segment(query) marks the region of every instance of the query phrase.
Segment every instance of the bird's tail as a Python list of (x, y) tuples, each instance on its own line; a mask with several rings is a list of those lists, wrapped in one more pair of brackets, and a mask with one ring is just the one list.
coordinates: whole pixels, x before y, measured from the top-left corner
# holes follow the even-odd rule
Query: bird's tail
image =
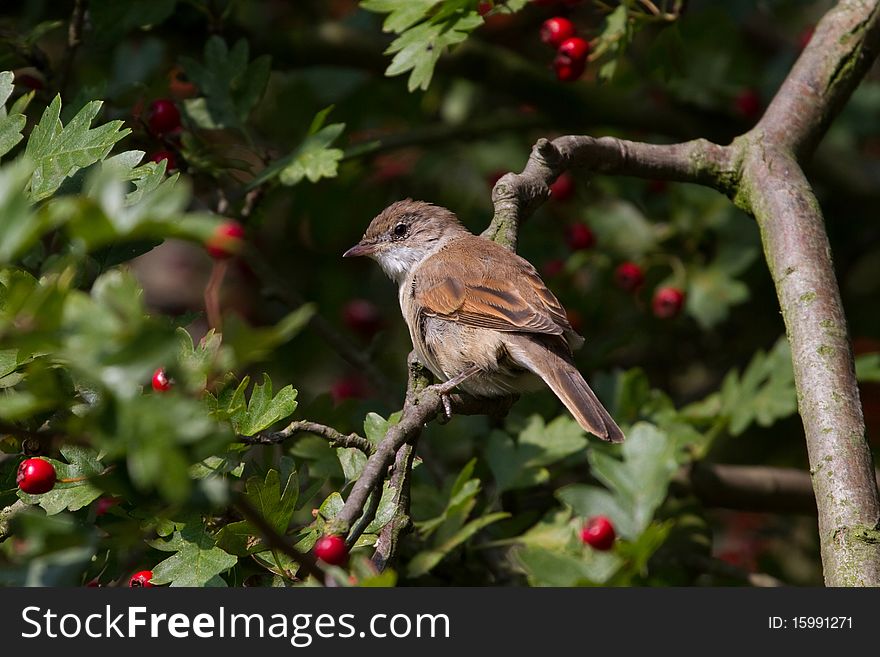
[(517, 336), (509, 341), (510, 351), (515, 360), (541, 378), (567, 408), (583, 429), (604, 440), (616, 443), (623, 442), (624, 434), (601, 403), (578, 370), (564, 357), (533, 338)]

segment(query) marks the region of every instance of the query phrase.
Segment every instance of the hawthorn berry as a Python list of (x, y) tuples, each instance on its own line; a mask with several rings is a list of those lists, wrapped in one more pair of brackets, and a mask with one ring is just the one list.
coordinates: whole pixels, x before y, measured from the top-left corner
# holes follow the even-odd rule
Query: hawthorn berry
[(346, 325), (353, 331), (367, 338), (371, 338), (382, 328), (383, 324), (381, 315), (377, 307), (372, 303), (364, 299), (355, 299), (346, 304), (343, 310), (343, 319)]
[(173, 381), (169, 379), (165, 370), (166, 369), (159, 367), (161, 368), (156, 369), (153, 375), (151, 383), (153, 389), (157, 392), (168, 392), (173, 386)]
[(152, 132), (158, 135), (163, 135), (178, 129), (181, 125), (181, 119), (179, 110), (172, 100), (165, 98), (155, 99), (151, 104), (148, 115), (148, 124)]
[(616, 538), (614, 527), (610, 520), (605, 516), (600, 515), (588, 519), (581, 531), (581, 540), (586, 544), (597, 550), (606, 551), (611, 549)]
[(540, 38), (542, 42), (555, 48), (557, 48), (565, 41), (575, 35), (576, 29), (572, 21), (567, 18), (558, 16), (547, 19), (540, 28)]
[(566, 228), (566, 242), (569, 248), (573, 251), (589, 249), (595, 245), (596, 240), (595, 235), (591, 229), (586, 224), (580, 223), (576, 223)]
[(348, 550), (342, 537), (337, 535), (328, 535), (321, 538), (317, 541), (314, 547), (315, 556), (326, 563), (332, 565), (340, 565), (344, 564), (348, 556)]
[(153, 587), (156, 586), (150, 582), (153, 576), (153, 572), (150, 570), (144, 570), (136, 573), (130, 578), (128, 586), (131, 588), (148, 587)]
[(685, 295), (683, 291), (675, 287), (663, 287), (657, 289), (652, 300), (652, 309), (655, 316), (662, 319), (668, 319), (677, 316), (681, 311), (684, 303)]
[(216, 259), (225, 259), (230, 257), (239, 251), (245, 234), (244, 226), (235, 221), (230, 220), (222, 223), (216, 228), (213, 234), (207, 241), (205, 245), (207, 251), (210, 256)]
[(571, 82), (580, 78), (585, 69), (585, 62), (571, 62), (564, 58), (556, 57), (553, 62), (553, 68), (558, 80), (562, 82)]
[(46, 460), (38, 458), (28, 458), (20, 464), (17, 471), (16, 482), (20, 490), (29, 494), (42, 494), (48, 492), (53, 489), (57, 479), (57, 475), (54, 466)]
[(565, 201), (573, 196), (575, 189), (575, 184), (573, 176), (569, 172), (564, 172), (549, 186), (551, 194), (551, 199), (559, 201)]
[(166, 150), (161, 150), (156, 152), (150, 157), (150, 161), (157, 163), (159, 163), (164, 160), (166, 161), (166, 172), (177, 169), (176, 157), (173, 152)]
[(579, 37), (570, 37), (562, 41), (559, 45), (557, 52), (557, 58), (562, 58), (567, 59), (571, 62), (584, 62), (590, 51), (590, 46), (589, 42)]
[(640, 288), (644, 281), (644, 271), (637, 263), (626, 261), (617, 266), (614, 273), (614, 278), (617, 285), (622, 289), (629, 292), (633, 292)]
[(485, 1), (480, 1), (477, 6), (477, 10), (480, 16), (484, 16), (488, 13), (493, 9), (493, 2)]

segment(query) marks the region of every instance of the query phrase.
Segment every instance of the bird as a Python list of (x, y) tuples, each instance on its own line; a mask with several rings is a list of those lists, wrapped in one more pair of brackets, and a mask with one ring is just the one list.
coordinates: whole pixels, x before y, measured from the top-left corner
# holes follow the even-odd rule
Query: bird
[(492, 240), (472, 234), (448, 208), (408, 198), (391, 204), (373, 219), (359, 242), (344, 253), (342, 257), (369, 256), (399, 287), (398, 294), (402, 315), (407, 325), (416, 355), (449, 391), (455, 387), (475, 397), (500, 397), (535, 390), (546, 384), (584, 430), (608, 442), (622, 442), (625, 436), (573, 363), (572, 354), (585, 340), (573, 329), (562, 306), (530, 262)]

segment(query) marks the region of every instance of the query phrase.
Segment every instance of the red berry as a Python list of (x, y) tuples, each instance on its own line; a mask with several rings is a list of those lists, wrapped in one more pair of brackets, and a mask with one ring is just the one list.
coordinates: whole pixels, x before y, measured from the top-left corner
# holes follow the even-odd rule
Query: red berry
[(582, 223), (578, 223), (570, 226), (566, 229), (566, 242), (569, 248), (574, 251), (589, 249), (595, 245), (596, 239), (592, 230), (586, 225)]
[(166, 150), (159, 150), (150, 157), (150, 161), (157, 163), (159, 163), (164, 160), (166, 161), (166, 172), (177, 169), (177, 165), (175, 156), (173, 152)]
[(153, 576), (153, 572), (150, 570), (144, 570), (136, 573), (131, 577), (128, 584), (130, 588), (149, 587), (154, 587), (155, 585), (150, 582)]
[(642, 269), (638, 264), (631, 262), (623, 262), (615, 269), (614, 278), (617, 285), (622, 289), (629, 292), (633, 292), (640, 288), (644, 281), (644, 273)]
[(151, 103), (148, 118), (148, 124), (152, 132), (161, 135), (171, 132), (179, 128), (181, 124), (179, 111), (173, 101), (169, 99), (164, 98), (155, 100)]
[(596, 550), (605, 551), (612, 549), (615, 538), (615, 532), (614, 527), (610, 520), (605, 516), (598, 516), (588, 519), (581, 532), (581, 538), (584, 543), (589, 545)]
[(652, 300), (652, 309), (655, 316), (662, 319), (667, 319), (675, 317), (680, 313), (684, 303), (685, 295), (680, 289), (673, 287), (663, 287), (656, 290)]
[(173, 383), (171, 379), (169, 379), (164, 368), (158, 368), (154, 373), (152, 379), (152, 388), (157, 392), (167, 392), (173, 387)]
[(17, 472), (16, 482), (20, 490), (29, 494), (43, 494), (53, 489), (57, 479), (57, 475), (54, 466), (46, 460), (38, 458), (28, 458), (19, 465)]
[(542, 42), (555, 48), (557, 48), (566, 40), (574, 36), (577, 31), (572, 21), (564, 17), (557, 17), (548, 18), (542, 25), (540, 29), (540, 37)]
[(355, 299), (348, 303), (343, 310), (343, 318), (346, 325), (353, 331), (367, 338), (373, 337), (383, 326), (382, 318), (377, 307), (372, 303), (363, 299)]
[(583, 63), (586, 59), (590, 51), (590, 43), (579, 37), (570, 37), (562, 41), (559, 45), (557, 52), (557, 59), (567, 59), (569, 63), (575, 63), (579, 62)]
[(367, 385), (361, 377), (355, 375), (339, 379), (333, 383), (330, 393), (336, 405), (348, 399), (361, 399), (366, 397), (368, 393)]
[(735, 105), (736, 113), (747, 120), (754, 120), (758, 118), (761, 112), (762, 106), (760, 98), (755, 90), (751, 89), (745, 89), (739, 93), (735, 99)]
[(480, 16), (484, 16), (493, 9), (493, 2), (486, 1), (478, 2), (477, 9)]
[(208, 240), (205, 246), (207, 251), (210, 256), (216, 259), (222, 259), (229, 258), (240, 250), (243, 239), (245, 235), (244, 227), (236, 221), (229, 220), (222, 223), (215, 229), (214, 233)]
[(321, 538), (317, 541), (314, 547), (315, 556), (330, 565), (341, 565), (346, 562), (348, 555), (348, 550), (342, 537), (337, 535), (328, 535)]
[(575, 184), (573, 176), (569, 172), (564, 172), (557, 178), (555, 182), (550, 185), (551, 198), (560, 201), (565, 201), (573, 196), (575, 189)]
[(571, 62), (566, 59), (557, 57), (553, 62), (553, 68), (558, 80), (562, 82), (570, 82), (575, 81), (581, 77), (585, 69), (585, 62)]

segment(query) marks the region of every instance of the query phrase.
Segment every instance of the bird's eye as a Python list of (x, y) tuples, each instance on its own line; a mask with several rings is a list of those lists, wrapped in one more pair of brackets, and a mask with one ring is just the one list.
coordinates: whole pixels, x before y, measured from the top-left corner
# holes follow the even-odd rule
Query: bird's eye
[(408, 228), (405, 223), (399, 223), (394, 227), (393, 232), (394, 236), (398, 237), (402, 237), (406, 235)]

